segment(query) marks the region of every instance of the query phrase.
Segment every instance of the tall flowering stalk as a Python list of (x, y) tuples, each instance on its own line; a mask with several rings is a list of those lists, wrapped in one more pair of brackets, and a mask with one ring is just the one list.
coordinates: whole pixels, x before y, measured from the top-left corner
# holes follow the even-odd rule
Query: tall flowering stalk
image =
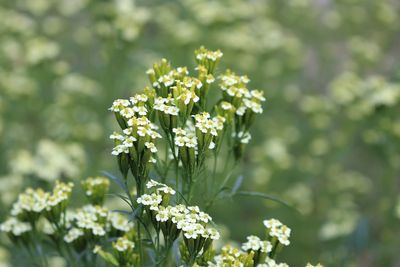
[[(226, 163), (224, 170), (217, 176), (217, 160), (221, 158), (226, 162), (233, 160), (232, 169), (242, 157), (245, 146), (251, 138), (249, 131), (256, 115), (263, 111), (261, 102), (265, 101), (262, 91), (247, 89), (249, 79), (245, 76), (239, 76), (229, 70), (215, 78), (218, 65), (223, 55), (221, 51), (211, 51), (201, 46), (195, 53), (197, 75), (190, 76), (187, 66), (174, 68), (165, 58), (146, 72), (152, 85), (129, 99), (116, 99), (110, 109), (114, 114), (120, 128), (109, 137), (116, 143), (111, 154), (116, 156), (123, 179), (124, 189), (127, 193), (132, 211), (139, 222), (137, 232), (140, 240), (142, 224), (146, 232), (150, 222), (156, 234), (156, 239), (152, 242), (156, 252), (156, 264), (163, 263), (179, 233), (183, 233), (183, 244), (180, 249), (182, 260), (192, 266), (200, 255), (206, 255), (213, 239), (218, 239), (219, 235), (215, 229), (205, 227), (211, 217), (195, 206), (185, 206), (196, 202), (210, 208), (228, 182), (230, 177), (226, 169), (230, 167)], [(131, 196), (128, 180), (129, 170), (135, 181), (136, 196)], [(214, 156), (214, 167), (210, 174), (206, 165), (210, 156)], [(148, 179), (151, 175), (157, 177), (164, 183), (172, 184), (175, 189)], [(144, 258), (140, 244), (138, 250), (142, 263)], [(199, 196), (205, 196), (205, 203), (199, 202)], [(220, 151), (226, 151), (227, 157), (221, 157)], [(169, 206), (169, 200), (174, 200), (175, 206)], [(160, 233), (163, 237), (163, 246), (160, 246)], [(162, 150), (166, 156), (159, 157)], [(160, 191), (159, 186), (165, 189)]]
[[(110, 137), (116, 142), (112, 154), (117, 156), (118, 162), (122, 175), (126, 180), (129, 169), (136, 182), (138, 198), (143, 192), (145, 183), (149, 178), (150, 170), (154, 170), (165, 182), (168, 175), (174, 173), (175, 178), (174, 185), (183, 197), (189, 202), (193, 202), (194, 188), (215, 178), (215, 172), (209, 177), (204, 173), (208, 171), (205, 165), (208, 157), (213, 156), (217, 161), (222, 147), (226, 150), (228, 155), (234, 155), (234, 162), (239, 161), (243, 154), (244, 148), (251, 138), (249, 130), (257, 114), (263, 111), (261, 103), (265, 100), (262, 91), (247, 89), (249, 79), (245, 76), (239, 76), (229, 70), (215, 78), (215, 73), (222, 56), (222, 51), (210, 51), (201, 46), (195, 53), (197, 75), (190, 76), (187, 67), (173, 68), (169, 62), (164, 59), (154, 65), (147, 72), (152, 88), (146, 88), (143, 93), (137, 94), (129, 99), (121, 99), (115, 100), (110, 109), (114, 114), (121, 130), (113, 133)], [(158, 150), (164, 150), (166, 157), (162, 158), (158, 155)], [(209, 94), (210, 90), (220, 91), (220, 97), (215, 97), (216, 93)], [(211, 188), (205, 187), (205, 194), (210, 195)], [(170, 170), (170, 166), (175, 166), (174, 171)]]

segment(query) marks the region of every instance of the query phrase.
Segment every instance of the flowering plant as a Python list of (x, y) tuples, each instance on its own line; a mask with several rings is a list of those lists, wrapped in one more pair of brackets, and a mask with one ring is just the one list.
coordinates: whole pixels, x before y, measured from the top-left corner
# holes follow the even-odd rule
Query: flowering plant
[[(225, 244), (218, 253), (214, 243), (221, 238), (218, 228), (207, 212), (216, 201), (239, 194), (269, 197), (258, 193), (239, 191), (243, 178), (239, 177), (231, 189), (228, 185), (234, 168), (243, 157), (244, 150), (251, 137), (249, 132), (257, 114), (262, 113), (262, 103), (265, 99), (262, 91), (247, 89), (249, 79), (228, 70), (217, 76), (216, 69), (223, 54), (219, 51), (210, 51), (202, 47), (195, 51), (197, 76), (190, 76), (187, 67), (174, 68), (164, 59), (147, 72), (151, 85), (141, 93), (127, 99), (116, 99), (109, 110), (114, 114), (120, 129), (109, 136), (116, 143), (111, 154), (116, 156), (122, 178), (104, 173), (123, 190), (123, 194), (115, 194), (130, 207), (131, 211), (121, 210), (112, 212), (103, 205), (110, 183), (105, 177), (89, 178), (81, 183), (90, 204), (73, 211), (68, 208), (73, 184), (58, 182), (52, 193), (30, 188), (18, 198), (11, 211), (11, 217), (1, 225), (1, 230), (7, 233), (15, 244), (24, 247), (38, 266), (49, 266), (44, 248), (49, 241), (54, 245), (53, 250), (66, 259), (70, 266), (92, 266), (99, 264), (114, 266), (165, 266), (173, 264), (180, 266), (288, 266), (283, 263), (277, 264), (276, 258), (281, 249), (289, 244), (291, 230), (276, 219), (264, 220), (266, 231), (263, 238), (251, 234), (239, 249)], [(218, 79), (219, 94), (211, 88)], [(208, 168), (208, 161), (213, 161), (212, 168)], [(224, 167), (218, 169), (222, 160)], [(101, 257), (101, 263), (96, 262)]]

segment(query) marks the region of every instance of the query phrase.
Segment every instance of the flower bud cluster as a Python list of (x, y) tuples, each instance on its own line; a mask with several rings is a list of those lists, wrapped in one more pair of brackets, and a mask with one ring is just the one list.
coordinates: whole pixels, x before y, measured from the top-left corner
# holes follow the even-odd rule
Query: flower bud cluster
[(52, 222), (59, 220), (60, 220), (61, 216), (65, 213), (70, 197), (72, 193), (72, 189), (74, 185), (73, 183), (64, 183), (57, 181), (53, 191), (51, 195), (50, 193), (47, 203), (45, 214), (44, 214), (47, 219)]
[[(35, 189), (29, 188), (23, 193), (19, 195), (18, 199), (14, 204), (11, 211), (11, 217), (0, 225), (0, 230), (6, 233), (13, 242), (21, 244), (29, 248), (36, 239), (43, 240), (48, 237), (52, 242), (65, 243), (69, 244), (78, 254), (96, 242), (100, 242), (112, 238), (117, 238), (133, 231), (133, 224), (120, 214), (114, 212), (110, 212), (107, 208), (97, 205), (86, 205), (74, 211), (66, 210), (72, 193), (73, 184), (56, 181), (56, 184), (51, 192), (46, 192), (41, 189)], [(90, 178), (84, 182), (84, 186), (87, 190), (91, 190), (95, 193), (102, 186), (108, 187), (108, 183), (101, 177)], [(102, 193), (106, 194), (101, 188)]]
[(134, 267), (139, 265), (139, 258), (138, 254), (134, 252), (135, 247), (135, 243), (131, 240), (134, 238), (130, 234), (126, 234), (116, 239), (116, 241), (112, 242), (111, 249), (111, 253), (104, 251), (101, 246), (96, 246), (93, 251), (95, 254), (99, 254), (104, 260), (114, 266), (119, 266)]
[(178, 238), (181, 232), (184, 243), (184, 251), (182, 251), (186, 261), (194, 260), (202, 250), (203, 253), (209, 249), (213, 240), (218, 240), (220, 235), (216, 229), (208, 226), (212, 219), (207, 213), (200, 211), (199, 207), (195, 206), (186, 206), (181, 204), (174, 206), (169, 205), (170, 196), (175, 195), (175, 190), (168, 186), (151, 179), (146, 185), (149, 192), (136, 199), (138, 203), (143, 205), (154, 227), (157, 232), (162, 232), (166, 246), (171, 246), (174, 241)]
[(269, 241), (265, 240), (261, 240), (258, 236), (251, 235), (247, 237), (248, 241), (242, 244), (242, 249), (245, 251), (250, 252), (250, 251), (254, 252), (254, 262), (257, 263), (264, 262), (268, 255), (272, 250), (272, 245)]
[(114, 113), (123, 133), (114, 132), (110, 137), (115, 143), (112, 154), (118, 157), (119, 167), (125, 178), (130, 168), (138, 182), (141, 184), (140, 177), (145, 177), (149, 170), (150, 165), (156, 161), (152, 155), (158, 151), (154, 141), (162, 136), (157, 132), (158, 126), (151, 122), (149, 118), (154, 106), (154, 100), (152, 92), (148, 91), (147, 94), (138, 94), (128, 100), (124, 99), (115, 100), (110, 110)]
[(25, 222), (21, 221), (14, 217), (11, 217), (1, 224), (0, 225), (0, 231), (6, 233), (13, 242), (17, 242), (20, 240), (23, 242), (29, 242), (29, 234), (31, 230), (32, 232), (32, 227), (30, 223)]
[(213, 118), (210, 118), (210, 114), (206, 112), (204, 112), (193, 115), (194, 121), (194, 128), (190, 123), (185, 129), (179, 128), (173, 128), (175, 146), (178, 151), (178, 155), (185, 169), (191, 176), (204, 162), (204, 160), (208, 150), (215, 149), (216, 145), (220, 144), (221, 139), (219, 138), (222, 134), (224, 127), (225, 118), (221, 116), (217, 116)]
[(229, 70), (219, 77), (220, 81), (220, 87), (223, 92), (223, 99), (217, 108), (217, 112), (222, 116), (226, 117), (228, 122), (233, 125), (233, 136), (235, 140), (234, 149), (236, 157), (241, 157), (245, 144), (249, 143), (250, 137), (249, 130), (255, 119), (255, 115), (263, 113), (262, 102), (266, 101), (262, 91), (258, 90), (248, 90), (247, 85), (250, 81), (247, 76), (239, 76)]
[(65, 210), (72, 191), (73, 184), (71, 183), (66, 184), (57, 181), (52, 193), (46, 192), (39, 188), (37, 189), (28, 188), (26, 191), (18, 196), (18, 200), (12, 205), (11, 215), (16, 217), (21, 220), (33, 223), (39, 218), (41, 214), (45, 214), (43, 215), (50, 220), (57, 220)]
[(71, 214), (68, 219), (68, 229), (67, 233), (64, 237), (64, 241), (72, 244), (77, 251), (84, 249), (89, 242), (98, 241), (102, 238), (116, 237), (126, 233), (133, 229), (133, 224), (126, 219), (121, 215), (117, 213), (111, 212), (106, 208), (98, 205), (86, 205)]
[(101, 176), (97, 177), (90, 177), (85, 180), (81, 183), (84, 190), (85, 190), (85, 194), (86, 196), (93, 205), (102, 205), (104, 201), (104, 199), (109, 189), (110, 183), (109, 179), (105, 177), (99, 177)]
[(287, 246), (290, 244), (289, 237), (290, 239), (291, 230), (290, 228), (283, 224), (278, 220), (274, 219), (269, 219), (271, 220), (264, 220), (263, 223), (264, 225), (267, 229), (267, 233), (271, 238), (273, 241), (273, 243), (279, 242), (280, 245)]
[(265, 220), (264, 224), (267, 228), (267, 234), (268, 240), (264, 240), (254, 235), (248, 236), (246, 242), (242, 244), (241, 249), (233, 248), (229, 246), (223, 247), (221, 253), (215, 256), (213, 260), (208, 262), (208, 266), (236, 266), (279, 267), (288, 267), (288, 265), (284, 263), (276, 263), (275, 260), (277, 252), (281, 249), (281, 244), (276, 234), (270, 234), (273, 228), (275, 232), (279, 232), (282, 242), (288, 245), (288, 239), (290, 235), (290, 229), (279, 221), (275, 219), (270, 220)]
[(202, 66), (208, 70), (208, 74), (213, 74), (219, 62), (223, 55), (223, 54), (220, 50), (212, 51), (208, 50), (204, 47), (203, 46), (196, 50), (195, 51), (195, 58), (198, 65)]
[(214, 262), (209, 261), (207, 265), (207, 266), (212, 267), (227, 267), (225, 266), (233, 267), (238, 266), (249, 267), (253, 267), (254, 265), (253, 257), (254, 252), (250, 251), (251, 252), (245, 252), (239, 249), (233, 247), (229, 245), (225, 245), (227, 246), (222, 247), (221, 252), (220, 254), (214, 257)]
[(21, 193), (18, 197), (17, 202), (14, 203), (11, 210), (11, 215), (17, 217), (21, 220), (31, 222), (37, 220), (39, 216), (43, 213), (46, 208), (48, 199), (50, 194), (44, 191), (40, 188), (37, 189), (27, 188), (24, 193)]
[(207, 109), (207, 98), (210, 87), (215, 81), (214, 73), (222, 55), (221, 51), (211, 51), (203, 47), (195, 51), (195, 57), (198, 65), (196, 69), (198, 73), (197, 77), (190, 76), (186, 67), (173, 68), (167, 60), (163, 59), (146, 72), (149, 78), (152, 88), (145, 88), (143, 94), (137, 94), (129, 99), (116, 99), (110, 109), (115, 115), (117, 121), (123, 133), (115, 132), (109, 137), (116, 143), (111, 154), (117, 156), (120, 169), (124, 177), (131, 171), (136, 180), (141, 195), (144, 190), (144, 185), (147, 180), (147, 175), (155, 160), (158, 149), (155, 140), (162, 137), (157, 131), (159, 125), (164, 135), (167, 153), (172, 154), (174, 161), (182, 164), (184, 171), (182, 172), (186, 179), (185, 190), (191, 193), (191, 185), (196, 173), (200, 171), (204, 164), (208, 151), (215, 148), (214, 152), (218, 153), (222, 144), (224, 134), (228, 130), (226, 126), (231, 126), (234, 142), (228, 142), (229, 148), (235, 150), (236, 160), (242, 156), (244, 145), (248, 143), (251, 137), (249, 131), (256, 114), (263, 112), (261, 104), (265, 99), (262, 92), (257, 90), (250, 90), (246, 87), (249, 80), (246, 76), (238, 76), (229, 70), (220, 77), (221, 83), (222, 95), (215, 106), (211, 111)]

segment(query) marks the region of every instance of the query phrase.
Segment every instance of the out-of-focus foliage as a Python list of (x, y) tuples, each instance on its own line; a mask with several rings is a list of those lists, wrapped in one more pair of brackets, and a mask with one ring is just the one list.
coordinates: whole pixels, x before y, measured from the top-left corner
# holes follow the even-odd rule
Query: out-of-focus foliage
[[(245, 233), (241, 229), (259, 229), (257, 217), (281, 217), (294, 231), (292, 242), (297, 249), (282, 253), (286, 262), (293, 264), (308, 259), (324, 262), (328, 266), (395, 266), (399, 263), (400, 205), (399, 183), (400, 167), (400, 4), (394, 0), (369, 1), (365, 0), (254, 0), (250, 1), (228, 0), (215, 1), (207, 0), (138, 1), (126, 0), (18, 0), (0, 2), (0, 198), (2, 207), (7, 207), (27, 185), (51, 185), (52, 180), (61, 178), (79, 180), (87, 175), (96, 175), (101, 169), (114, 169), (109, 154), (112, 144), (104, 142), (112, 127), (112, 119), (106, 110), (114, 98), (128, 97), (143, 87), (146, 81), (142, 73), (164, 54), (177, 65), (185, 64), (195, 48), (201, 45), (224, 50), (223, 66), (238, 66), (233, 71), (250, 75), (252, 87), (264, 89), (267, 98), (266, 111), (253, 130), (253, 148), (247, 152), (244, 186), (278, 196), (298, 209), (301, 215), (270, 202), (243, 198), (233, 200), (235, 205), (217, 207), (210, 213), (229, 222), (232, 239), (244, 239)], [(0, 249), (0, 257), (9, 259), (11, 266), (17, 266), (18, 252)], [(2, 208), (0, 214), (3, 218), (8, 208)]]

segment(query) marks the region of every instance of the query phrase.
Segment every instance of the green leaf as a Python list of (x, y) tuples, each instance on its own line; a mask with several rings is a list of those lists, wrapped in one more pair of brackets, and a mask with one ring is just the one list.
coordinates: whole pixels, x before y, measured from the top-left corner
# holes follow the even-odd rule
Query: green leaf
[(98, 254), (107, 262), (115, 266), (119, 266), (119, 264), (117, 260), (111, 253), (103, 251), (104, 250), (100, 250), (96, 253)]
[(142, 210), (143, 206), (142, 204), (139, 204), (137, 208), (134, 209), (132, 213), (130, 213), (130, 215), (129, 220), (132, 221), (133, 219), (137, 219), (140, 220), (139, 216), (137, 215), (140, 214), (141, 210)]
[(182, 193), (177, 190), (176, 191), (184, 201), (187, 206), (188, 204), (188, 203), (186, 199), (185, 198)]
[(132, 211), (121, 210), (115, 209), (116, 210), (112, 210), (112, 212), (121, 213), (121, 214), (130, 215), (132, 214)]
[(283, 205), (292, 210), (298, 212), (296, 213), (300, 213), (297, 209), (290, 205), (286, 202), (282, 200), (275, 196), (270, 195), (265, 193), (260, 192), (244, 191), (239, 191), (232, 195), (233, 196), (246, 196), (257, 197), (267, 199), (278, 203)]
[(238, 191), (241, 186), (244, 179), (244, 176), (242, 175), (240, 175), (236, 180), (232, 189), (232, 193), (233, 195)]
[(128, 195), (129, 195), (129, 191), (128, 188), (127, 188), (122, 180), (110, 173), (106, 171), (102, 171), (101, 173), (106, 176), (113, 181)]
[(129, 198), (120, 194), (114, 193), (109, 193), (111, 194), (106, 194), (108, 195), (120, 198), (122, 200), (129, 205), (130, 208), (133, 209), (133, 207), (131, 203), (130, 202)]

